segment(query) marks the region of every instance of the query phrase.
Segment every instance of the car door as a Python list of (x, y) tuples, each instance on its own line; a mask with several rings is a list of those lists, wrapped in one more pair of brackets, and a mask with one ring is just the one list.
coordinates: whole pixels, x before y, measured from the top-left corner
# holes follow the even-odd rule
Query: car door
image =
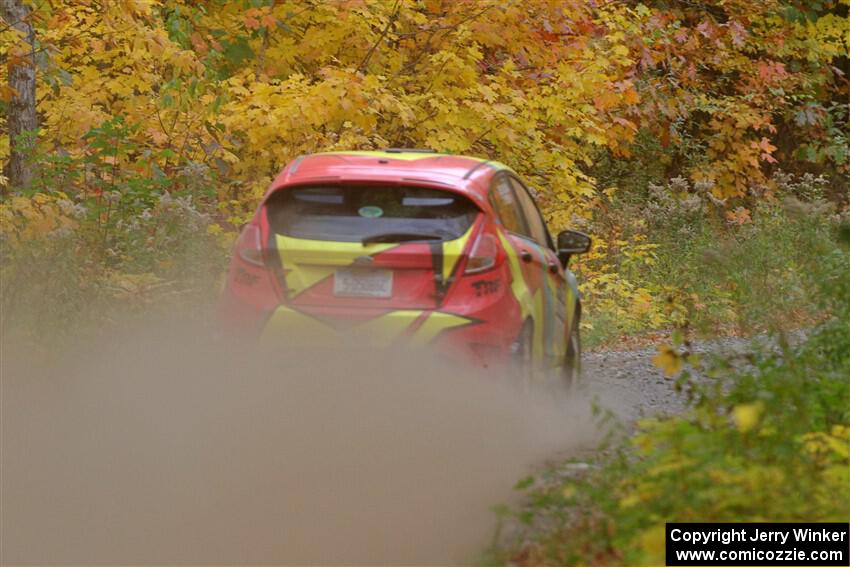
[(500, 222), (504, 228), (503, 244), (510, 257), (513, 280), (512, 291), (520, 304), (524, 318), (530, 318), (534, 325), (534, 339), (533, 354), (535, 360), (540, 361), (557, 355), (559, 351), (557, 340), (563, 345), (563, 332), (557, 329), (557, 277), (557, 273), (559, 266), (556, 255), (554, 267), (551, 263), (552, 258), (545, 226), (532, 201), (523, 205), (523, 200), (530, 198), (522, 185), (508, 173), (496, 175), (491, 185), (490, 200)]
[(543, 336), (545, 341), (544, 350), (547, 356), (560, 361), (565, 353), (567, 341), (567, 316), (566, 307), (569, 297), (565, 271), (558, 259), (554, 244), (541, 213), (527, 187), (517, 177), (511, 176), (509, 178), (529, 228), (529, 236), (537, 246), (537, 252), (540, 256), (539, 263), (542, 267), (543, 272), (541, 289), (543, 294), (544, 330)]

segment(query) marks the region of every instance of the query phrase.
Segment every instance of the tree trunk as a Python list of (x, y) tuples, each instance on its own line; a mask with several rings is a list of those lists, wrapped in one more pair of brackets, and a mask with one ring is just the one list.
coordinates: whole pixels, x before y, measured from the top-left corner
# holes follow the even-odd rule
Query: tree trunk
[(20, 135), (35, 131), (37, 127), (36, 98), (35, 34), (30, 19), (32, 9), (21, 0), (0, 0), (0, 16), (4, 21), (6, 26), (14, 28), (23, 34), (23, 40), (26, 45), (24, 50), (12, 49), (23, 57), (10, 61), (9, 74), (9, 86), (14, 90), (8, 109), (7, 123), (10, 139), (10, 158), (8, 166), (9, 185), (14, 189), (20, 189), (28, 186), (32, 179), (32, 168), (28, 159), (34, 144), (34, 137)]

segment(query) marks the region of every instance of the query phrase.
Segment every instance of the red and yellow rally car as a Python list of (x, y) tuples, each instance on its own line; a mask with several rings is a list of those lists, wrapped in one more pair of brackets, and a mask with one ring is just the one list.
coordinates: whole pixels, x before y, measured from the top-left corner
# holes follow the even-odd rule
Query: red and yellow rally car
[(483, 364), (514, 361), (531, 370), (563, 369), (570, 381), (576, 379), (580, 366), (579, 323), (581, 308), (575, 276), (566, 268), (570, 255), (588, 251), (591, 238), (576, 231), (563, 231), (554, 243), (528, 189), (511, 169), (497, 162), (420, 150), (321, 153), (297, 158), (278, 175), (236, 243), (220, 309), (229, 329), (266, 341), (334, 341), (347, 332), (374, 345), (414, 344), (462, 352)]

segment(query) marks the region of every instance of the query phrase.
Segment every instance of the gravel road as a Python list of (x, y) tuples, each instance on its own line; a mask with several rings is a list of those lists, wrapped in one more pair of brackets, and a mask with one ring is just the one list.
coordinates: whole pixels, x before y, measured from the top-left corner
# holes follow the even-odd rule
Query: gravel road
[(642, 349), (629, 351), (612, 351), (588, 353), (584, 358), (585, 381), (589, 393), (603, 408), (611, 411), (625, 422), (631, 422), (645, 416), (666, 413), (675, 413), (683, 408), (683, 397), (674, 391), (672, 380), (665, 378), (663, 372), (652, 364), (652, 359), (657, 353), (657, 349)]
[[(595, 451), (597, 434), (584, 399), (573, 399), (566, 408), (554, 399), (519, 395), (515, 383), (497, 381), (492, 373), (458, 372), (456, 367), (408, 353), (377, 357), (359, 349), (243, 356), (208, 348), (190, 327), (156, 325), (98, 338), (49, 357), (22, 348), (8, 349), (1, 368), (2, 466), (1, 563), (105, 564), (120, 563), (468, 564), (492, 540), (495, 504), (514, 502), (518, 495), (511, 487), (533, 467), (563, 456), (576, 457)], [(651, 361), (656, 349), (586, 353), (587, 393), (627, 424), (642, 416), (680, 411), (683, 401)], [(732, 339), (727, 346), (739, 347), (745, 343)]]
[[(642, 417), (673, 414), (684, 410), (684, 395), (674, 391), (673, 380), (665, 377), (663, 371), (653, 365), (652, 358), (659, 353), (657, 347), (632, 350), (586, 352), (583, 359), (585, 383), (588, 393), (604, 409), (610, 410), (625, 423), (631, 423)], [(740, 354), (752, 345), (752, 340), (730, 337), (694, 343), (691, 347), (692, 351), (702, 356), (714, 354)]]

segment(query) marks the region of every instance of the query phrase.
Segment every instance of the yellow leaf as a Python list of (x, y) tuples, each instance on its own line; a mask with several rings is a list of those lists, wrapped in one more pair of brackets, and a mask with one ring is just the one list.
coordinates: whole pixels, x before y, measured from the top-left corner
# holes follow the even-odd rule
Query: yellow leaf
[(635, 506), (641, 503), (643, 499), (639, 494), (635, 492), (631, 492), (630, 494), (621, 499), (619, 503), (621, 508), (630, 508)]
[(620, 56), (625, 57), (629, 55), (629, 48), (623, 45), (615, 45), (612, 50), (615, 54)]
[(674, 349), (668, 345), (659, 346), (659, 354), (653, 357), (652, 361), (655, 366), (663, 370), (668, 377), (671, 377), (680, 371), (683, 365), (683, 361), (681, 355)]
[(733, 419), (737, 428), (740, 432), (745, 433), (753, 429), (758, 423), (761, 414), (763, 410), (763, 404), (760, 402), (739, 405), (734, 408), (732, 414)]
[(666, 532), (666, 528), (664, 524), (660, 524), (645, 531), (639, 537), (642, 549), (646, 555), (646, 559), (649, 564), (664, 564)]

